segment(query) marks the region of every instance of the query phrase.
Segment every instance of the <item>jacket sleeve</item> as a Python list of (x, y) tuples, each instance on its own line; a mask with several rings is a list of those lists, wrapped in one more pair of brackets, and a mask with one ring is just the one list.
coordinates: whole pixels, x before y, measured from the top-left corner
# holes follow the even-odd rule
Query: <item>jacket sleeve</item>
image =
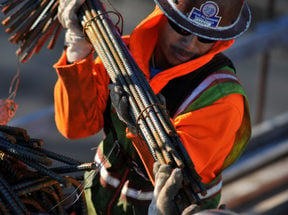
[(103, 66), (98, 58), (93, 62), (93, 54), (90, 54), (87, 58), (75, 63), (67, 65), (66, 58), (66, 52), (64, 52), (60, 59), (54, 66), (58, 75), (58, 79), (55, 85), (54, 91), (55, 115), (56, 126), (63, 136), (73, 139), (86, 137), (94, 134), (98, 132), (102, 129), (104, 122), (103, 116), (106, 106), (106, 102), (109, 95), (108, 88), (109, 78)]
[(231, 94), (204, 108), (177, 116), (174, 120), (174, 124), (183, 144), (194, 164), (197, 172), (202, 177), (202, 181), (205, 183), (211, 182), (221, 171), (225, 159), (231, 150), (235, 139), (237, 130), (240, 128), (244, 112), (244, 103), (242, 95), (236, 94)]

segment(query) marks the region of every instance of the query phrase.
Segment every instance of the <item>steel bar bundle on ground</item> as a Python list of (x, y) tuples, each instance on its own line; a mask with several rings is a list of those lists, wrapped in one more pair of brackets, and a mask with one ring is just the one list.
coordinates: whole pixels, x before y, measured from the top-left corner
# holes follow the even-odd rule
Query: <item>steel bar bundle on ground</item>
[[(25, 129), (1, 125), (0, 126), (0, 214), (31, 214), (35, 213), (52, 214), (69, 214), (76, 210), (81, 214), (87, 214), (86, 202), (81, 181), (83, 179), (76, 179), (74, 174), (80, 171), (86, 171), (95, 170), (95, 163), (84, 163), (77, 160), (42, 148), (43, 140), (30, 138)], [(52, 167), (52, 158), (63, 166)], [(74, 177), (62, 174), (73, 173)]]

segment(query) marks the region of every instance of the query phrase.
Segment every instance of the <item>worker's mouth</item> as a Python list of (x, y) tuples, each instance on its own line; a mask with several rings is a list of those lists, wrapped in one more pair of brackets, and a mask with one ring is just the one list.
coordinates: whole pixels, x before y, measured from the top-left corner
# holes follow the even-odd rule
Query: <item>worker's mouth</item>
[(172, 49), (172, 54), (176, 59), (177, 60), (181, 62), (182, 63), (189, 61), (193, 56), (193, 54), (181, 48), (179, 48), (175, 46), (173, 46)]

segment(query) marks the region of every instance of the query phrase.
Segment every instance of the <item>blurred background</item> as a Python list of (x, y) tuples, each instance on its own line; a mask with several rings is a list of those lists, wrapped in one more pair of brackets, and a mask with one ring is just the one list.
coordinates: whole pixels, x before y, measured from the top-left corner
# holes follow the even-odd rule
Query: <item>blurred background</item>
[[(279, 194), (280, 190), (287, 190), (288, 173), (286, 169), (288, 169), (286, 137), (287, 133), (288, 87), (287, 83), (288, 77), (288, 0), (247, 0), (252, 10), (253, 20), (252, 25), (248, 33), (239, 38), (231, 49), (226, 52), (234, 62), (241, 80), (249, 99), (253, 124), (253, 138), (247, 152), (234, 168), (227, 171), (225, 175), (228, 189), (224, 189), (223, 196), (223, 202), (239, 212), (255, 214), (281, 214), (272, 209), (288, 204), (288, 192)], [(20, 70), (20, 82), (15, 101), (19, 105), (15, 116), (8, 125), (26, 128), (31, 137), (44, 139), (44, 147), (83, 161), (92, 161), (95, 148), (103, 133), (79, 140), (67, 140), (58, 132), (55, 126), (53, 111), (53, 88), (57, 78), (53, 65), (59, 58), (63, 49), (64, 33), (63, 31), (54, 49), (50, 51), (44, 47), (39, 54), (35, 54), (29, 61), (24, 64), (18, 63), (18, 58), (15, 53), (18, 46), (7, 41), (10, 35), (6, 33), (4, 27), (0, 26), (0, 98), (5, 100), (9, 95), (9, 87), (14, 76)], [(110, 0), (111, 4), (124, 16), (124, 34), (129, 34), (137, 24), (153, 10), (155, 3), (151, 0)], [(263, 175), (248, 180), (247, 176), (278, 161), (281, 168), (276, 172), (275, 165)], [(256, 201), (259, 196), (266, 196), (278, 197), (277, 207), (270, 202), (264, 204), (264, 199)], [(258, 177), (271, 179), (262, 183), (265, 185), (255, 188), (257, 184), (261, 184)], [(248, 188), (245, 194), (234, 195), (240, 190), (244, 192), (243, 187)], [(271, 175), (276, 175), (282, 174), (273, 181)], [(1, 12), (0, 18), (2, 21), (5, 17)], [(243, 180), (236, 183), (237, 179)], [(252, 204), (252, 198), (256, 203)], [(260, 203), (266, 205), (261, 207)]]

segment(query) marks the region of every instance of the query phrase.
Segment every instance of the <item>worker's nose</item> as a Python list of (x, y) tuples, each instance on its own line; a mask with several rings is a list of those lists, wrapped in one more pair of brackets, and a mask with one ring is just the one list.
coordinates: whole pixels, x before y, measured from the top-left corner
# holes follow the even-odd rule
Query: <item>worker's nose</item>
[(197, 36), (196, 36), (192, 34), (191, 35), (185, 36), (182, 37), (181, 42), (183, 46), (187, 49), (191, 48), (191, 47), (195, 46), (195, 44), (197, 41)]

